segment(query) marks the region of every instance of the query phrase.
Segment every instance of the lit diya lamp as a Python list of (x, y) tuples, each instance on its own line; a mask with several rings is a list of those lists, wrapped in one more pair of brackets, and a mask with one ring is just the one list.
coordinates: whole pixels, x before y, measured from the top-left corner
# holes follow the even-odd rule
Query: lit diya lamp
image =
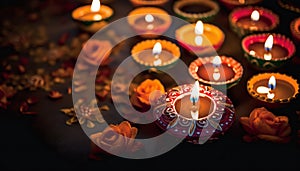
[(168, 2), (168, 0), (130, 0), (131, 3), (135, 6), (161, 6)]
[(152, 38), (162, 35), (170, 26), (172, 22), (172, 20), (169, 14), (165, 11), (159, 8), (153, 7), (140, 7), (131, 11), (128, 15), (127, 19), (129, 24), (136, 32), (138, 34), (143, 37)]
[(156, 123), (162, 130), (169, 130), (171, 134), (177, 137), (186, 137), (187, 141), (197, 144), (203, 144), (205, 141), (214, 139), (228, 130), (234, 121), (235, 117), (235, 109), (230, 99), (221, 92), (208, 86), (200, 85), (197, 80), (194, 84), (187, 84), (172, 88), (156, 102), (154, 110), (154, 115), (157, 119)]
[(237, 84), (240, 80), (243, 74), (243, 68), (241, 64), (232, 58), (231, 57), (221, 56), (213, 56), (209, 57), (199, 58), (190, 63), (189, 72), (194, 79), (198, 80), (203, 83), (209, 85), (216, 85), (214, 86), (223, 85), (227, 85), (227, 88), (230, 88)]
[(259, 34), (251, 35), (247, 36), (242, 39), (242, 47), (244, 51), (245, 55), (245, 56), (252, 65), (257, 68), (263, 70), (269, 70), (274, 69), (280, 67), (285, 63), (292, 58), (295, 52), (295, 46), (291, 40), (282, 35), (278, 34), (266, 34), (262, 33), (264, 34)]
[(154, 67), (160, 67), (169, 66), (177, 61), (180, 57), (180, 51), (179, 47), (175, 44), (169, 41), (165, 40), (157, 40), (154, 39), (150, 40), (146, 40), (139, 43), (134, 46), (131, 51), (131, 54), (134, 60), (138, 63), (145, 66)]
[(104, 26), (105, 26), (110, 18), (113, 14), (113, 9), (105, 5), (100, 4), (100, 0), (93, 0), (91, 5), (87, 5), (76, 8), (72, 13), (72, 17), (78, 24), (80, 28), (86, 31), (94, 33), (96, 32)]
[(298, 18), (297, 18), (292, 21), (290, 25), (290, 29), (293, 37), (295, 41), (296, 42), (300, 44), (300, 17)]
[(186, 1), (180, 0), (182, 1), (176, 1), (173, 6), (173, 10), (178, 16), (187, 21), (191, 22), (195, 22), (199, 20), (206, 21), (208, 21), (212, 19), (216, 16), (219, 11), (219, 6), (216, 2), (212, 1), (202, 0), (184, 0)]
[(255, 32), (264, 32), (273, 30), (277, 27), (279, 23), (279, 19), (278, 15), (267, 9), (260, 7), (242, 7), (234, 10), (230, 13), (229, 18), (229, 22), (232, 29), (235, 32), (241, 37), (247, 34)]
[(208, 54), (214, 52), (219, 49), (222, 45), (224, 41), (225, 37), (225, 35), (221, 29), (220, 29), (216, 26), (211, 24), (205, 23), (199, 20), (196, 24), (190, 24), (184, 25), (177, 29), (175, 33), (176, 40), (184, 47), (188, 50), (198, 55)]
[(296, 80), (289, 76), (283, 74), (277, 73), (262, 73), (264, 74), (259, 74), (254, 76), (248, 81), (247, 85), (247, 89), (250, 95), (259, 100), (265, 102), (271, 106), (272, 106), (273, 103), (274, 108), (275, 106), (276, 105), (288, 103), (292, 100), (295, 99), (299, 92), (299, 86)]
[(259, 3), (263, 1), (264, 0), (219, 0), (225, 7), (231, 10), (235, 8), (240, 7), (246, 6), (259, 4)]

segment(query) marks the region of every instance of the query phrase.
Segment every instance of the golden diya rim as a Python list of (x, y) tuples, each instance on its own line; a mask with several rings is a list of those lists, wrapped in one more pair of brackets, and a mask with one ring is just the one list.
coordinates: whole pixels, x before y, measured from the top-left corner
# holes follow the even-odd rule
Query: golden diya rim
[[(186, 48), (190, 51), (193, 52), (198, 55), (206, 54), (217, 50), (223, 45), (225, 38), (225, 33), (218, 27), (212, 24), (204, 23), (203, 24), (204, 31), (202, 36), (209, 41), (209, 44), (203, 45), (199, 45), (187, 43), (185, 40), (185, 33), (193, 29), (193, 31), (196, 24), (192, 23), (194, 24), (187, 24), (182, 26), (175, 31), (175, 35), (176, 39), (177, 40)], [(204, 35), (206, 31), (212, 32), (215, 36), (213, 40), (208, 39), (208, 37)], [(210, 42), (213, 41), (215, 42)]]
[(290, 27), (291, 32), (293, 37), (299, 41), (300, 43), (300, 17), (299, 17), (295, 19), (291, 22)]
[(203, 83), (213, 85), (227, 85), (232, 84), (237, 82), (242, 78), (243, 72), (243, 68), (241, 64), (237, 61), (231, 57), (226, 56), (222, 55), (223, 56), (219, 56), (221, 60), (222, 64), (226, 64), (230, 67), (232, 67), (232, 69), (234, 72), (234, 77), (229, 80), (225, 81), (208, 81), (200, 77), (197, 73), (198, 68), (205, 64), (212, 63), (212, 60), (216, 57), (214, 56), (206, 57), (202, 58), (198, 58), (192, 62), (191, 63), (189, 67), (189, 72), (192, 77), (197, 80), (198, 80)]
[(294, 12), (300, 13), (300, 7), (293, 6), (292, 4), (285, 3), (281, 0), (278, 0), (278, 4), (283, 8)]
[[(269, 61), (280, 62), (285, 61), (293, 57), (294, 53), (295, 55), (296, 48), (294, 44), (289, 38), (284, 35), (277, 33), (259, 33), (257, 34), (252, 34), (244, 37), (241, 42), (242, 46), (242, 48), (247, 54), (256, 59), (258, 59), (264, 61)], [(269, 35), (273, 35), (274, 39), (274, 43), (283, 47), (288, 51), (288, 55), (284, 57), (275, 59), (267, 60), (262, 57), (254, 55), (251, 55), (248, 47), (251, 43), (264, 43), (264, 42), (267, 38)], [(250, 44), (248, 45), (247, 46), (247, 42), (250, 42)], [(255, 39), (259, 41), (255, 41), (252, 39)]]
[[(199, 0), (184, 0), (186, 1), (180, 0), (182, 1), (176, 1), (173, 6), (173, 11), (178, 15), (189, 21), (194, 22), (200, 19), (205, 21), (214, 16), (218, 13), (220, 9), (218, 3), (214, 2), (215, 1)], [(192, 5), (195, 4), (202, 4), (209, 7), (211, 10), (207, 12), (191, 13), (185, 12), (181, 10), (181, 8), (187, 5)]]
[[(99, 11), (97, 12), (90, 12), (90, 11), (90, 7), (92, 6), (88, 5), (81, 6), (73, 10), (71, 16), (72, 14), (72, 19), (76, 20), (74, 21), (85, 22), (100, 22), (107, 19), (111, 18), (114, 13), (113, 9), (110, 7), (106, 5), (102, 5), (101, 3), (101, 7)], [(92, 13), (99, 14), (97, 13), (101, 14), (102, 18), (99, 20), (84, 20), (80, 19), (84, 14), (89, 13), (89, 12)], [(79, 12), (82, 11), (84, 12)], [(105, 14), (104, 16), (102, 15)]]
[(170, 0), (130, 0), (133, 5), (138, 6), (152, 6), (159, 5), (159, 6), (163, 5), (169, 1)]
[[(257, 32), (270, 31), (276, 28), (279, 24), (279, 16), (272, 11), (263, 7), (255, 6), (249, 6), (247, 7), (239, 7), (231, 11), (231, 12), (229, 15), (229, 21), (232, 27), (236, 27), (246, 30)], [(237, 22), (239, 19), (239, 17), (244, 17), (245, 15), (250, 17), (251, 13), (255, 10), (257, 10), (263, 16), (267, 18), (271, 21), (271, 25), (264, 27), (259, 27), (255, 30), (251, 30), (246, 26), (242, 24)], [(240, 15), (242, 15), (241, 11), (246, 11), (244, 15), (242, 16)]]
[[(136, 62), (142, 65), (152, 67), (161, 67), (173, 64), (175, 62), (179, 59), (181, 54), (180, 49), (176, 44), (166, 40), (158, 39), (148, 39), (150, 40), (145, 40), (134, 45), (134, 46), (131, 51), (131, 55)], [(149, 63), (144, 61), (139, 58), (139, 52), (146, 50), (152, 49), (157, 42), (161, 43), (162, 47), (162, 50), (166, 50), (172, 54), (172, 59), (171, 59), (167, 61), (162, 61), (161, 65), (159, 65), (157, 66), (152, 63)]]
[[(160, 8), (156, 7), (149, 7), (145, 6), (147, 7), (140, 7), (136, 8), (129, 13), (127, 19), (128, 22), (130, 26), (137, 30), (145, 31), (143, 30), (145, 29), (139, 26), (140, 25), (135, 24), (135, 21), (141, 17), (143, 17), (148, 14), (154, 15), (154, 16), (159, 18), (163, 20), (164, 22), (164, 23), (158, 26), (153, 30), (149, 30), (148, 32), (151, 33), (155, 33), (155, 31), (160, 30), (159, 33), (163, 32), (169, 28), (172, 22), (172, 19), (168, 13), (164, 10)], [(146, 34), (147, 32), (147, 31), (145, 32)]]
[[(291, 76), (285, 75), (287, 74), (275, 73), (261, 73), (256, 75), (255, 75), (250, 78), (247, 83), (247, 89), (249, 94), (253, 97), (261, 101), (274, 104), (279, 103), (288, 103), (297, 98), (297, 96), (299, 93), (299, 85), (296, 79), (295, 79)], [(268, 79), (267, 80), (272, 76), (273, 76), (277, 79), (275, 80), (281, 80), (286, 82), (290, 84), (294, 89), (294, 93), (291, 97), (287, 98), (277, 99), (269, 99), (264, 96), (264, 95), (257, 93), (258, 92), (254, 90), (254, 85), (255, 83), (264, 79)]]

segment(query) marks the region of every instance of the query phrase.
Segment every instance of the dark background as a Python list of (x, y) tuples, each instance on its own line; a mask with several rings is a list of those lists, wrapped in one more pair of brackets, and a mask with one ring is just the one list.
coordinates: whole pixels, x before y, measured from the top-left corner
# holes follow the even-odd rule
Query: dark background
[[(227, 95), (233, 102), (236, 109), (236, 120), (233, 126), (219, 140), (200, 145), (196, 145), (184, 142), (165, 154), (150, 159), (134, 160), (125, 159), (113, 156), (107, 156), (101, 161), (95, 161), (88, 159), (90, 141), (78, 124), (69, 127), (64, 123), (68, 117), (59, 112), (60, 108), (72, 107), (72, 100), (70, 95), (66, 95), (60, 100), (52, 101), (47, 98), (47, 93), (41, 90), (33, 92), (26, 91), (18, 92), (8, 110), (0, 109), (0, 128), (2, 136), (0, 141), (1, 151), (0, 168), (7, 170), (31, 170), (35, 169), (44, 170), (104, 169), (168, 169), (173, 168), (182, 169), (193, 168), (197, 169), (252, 168), (281, 168), (287, 170), (298, 170), (300, 166), (300, 149), (297, 143), (296, 131), (299, 127), (299, 121), (296, 112), (300, 110), (299, 98), (284, 107), (269, 110), (278, 115), (285, 115), (289, 117), (292, 128), (292, 141), (287, 144), (275, 144), (268, 142), (245, 143), (242, 139), (244, 132), (238, 121), (239, 116), (247, 116), (255, 108), (264, 105), (251, 97), (246, 90), (246, 83), (253, 75), (264, 72), (253, 69), (244, 57), (240, 44), (241, 39), (229, 28), (228, 19), (229, 11), (224, 6), (220, 5), (221, 9), (216, 18), (209, 22), (218, 26), (224, 31), (226, 36), (225, 41), (218, 54), (232, 56), (244, 66), (244, 74), (239, 84), (228, 90)], [(69, 32), (71, 36), (76, 35), (81, 32), (72, 21), (70, 10), (82, 4), (78, 1), (50, 1), (59, 4), (67, 3), (71, 5), (58, 15), (49, 16), (50, 38), (56, 41), (62, 32)], [(280, 16), (280, 25), (274, 32), (281, 33), (291, 38), (289, 27), (290, 22), (297, 17), (299, 17), (299, 13), (291, 12), (280, 7), (276, 1), (265, 1), (259, 5), (270, 9)], [(40, 101), (34, 108), (39, 112), (37, 116), (25, 116), (17, 112), (17, 105), (25, 98), (32, 95), (39, 97)], [(33, 1), (1, 1), (1, 17), (2, 21), (14, 16), (12, 8), (29, 9)], [(274, 72), (284, 73), (300, 80), (299, 55), (299, 47), (293, 60)], [(114, 0), (110, 5), (115, 11), (112, 21), (125, 16), (134, 8), (129, 1)], [(5, 60), (5, 56), (13, 52), (8, 47), (1, 47), (1, 60)], [(134, 42), (139, 42), (141, 38), (135, 38), (120, 48), (129, 51)], [(172, 9), (172, 0), (163, 6), (171, 15), (175, 15)], [(68, 84), (55, 87), (59, 90), (64, 90)], [(40, 1), (44, 4), (49, 1)], [(187, 52), (182, 50), (184, 56)]]

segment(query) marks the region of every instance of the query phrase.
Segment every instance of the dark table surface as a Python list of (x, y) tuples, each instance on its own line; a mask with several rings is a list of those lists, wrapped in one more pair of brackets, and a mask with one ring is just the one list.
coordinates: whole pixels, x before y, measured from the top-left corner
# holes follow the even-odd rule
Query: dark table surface
[[(276, 144), (262, 141), (251, 143), (243, 142), (242, 137), (245, 133), (238, 121), (240, 116), (248, 116), (255, 107), (263, 107), (262, 103), (252, 98), (248, 93), (246, 87), (247, 82), (253, 75), (264, 72), (253, 68), (244, 57), (240, 43), (241, 39), (229, 28), (228, 17), (229, 12), (224, 6), (220, 5), (221, 9), (217, 16), (209, 22), (216, 25), (223, 30), (226, 36), (225, 41), (218, 54), (232, 56), (243, 65), (244, 73), (240, 83), (227, 91), (227, 95), (232, 101), (236, 110), (236, 120), (230, 129), (218, 140), (200, 145), (195, 145), (187, 142), (183, 142), (165, 154), (150, 159), (132, 160), (108, 155), (103, 161), (96, 161), (88, 159), (88, 155), (90, 148), (90, 140), (78, 123), (68, 127), (65, 123), (68, 117), (60, 112), (60, 109), (72, 107), (72, 96), (65, 93), (66, 88), (71, 86), (71, 80), (54, 86), (56, 90), (63, 92), (64, 96), (58, 100), (50, 100), (47, 96), (48, 92), (42, 90), (30, 91), (26, 90), (20, 91), (13, 97), (7, 109), (0, 109), (1, 117), (0, 131), (2, 135), (1, 142), (1, 153), (0, 168), (7, 170), (40, 169), (113, 169), (122, 168), (126, 169), (165, 168), (175, 168), (179, 169), (190, 168), (202, 169), (229, 168), (281, 168), (289, 170), (296, 170), (300, 168), (300, 150), (296, 133), (299, 128), (299, 119), (296, 112), (300, 110), (300, 98), (283, 107), (269, 110), (278, 115), (285, 115), (289, 117), (292, 130), (292, 141), (286, 144)], [(55, 7), (54, 13), (45, 13), (47, 19), (31, 23), (32, 27), (40, 21), (47, 27), (47, 33), (50, 40), (57, 41), (63, 33), (68, 33), (70, 38), (82, 33), (71, 18), (71, 10), (80, 5), (79, 1), (46, 1), (31, 1), (27, 3), (16, 1), (1, 1), (1, 22), (11, 20), (15, 25), (30, 24), (24, 19), (28, 14), (38, 9), (42, 10)], [(259, 5), (270, 9), (280, 16), (280, 25), (274, 32), (283, 34), (291, 38), (289, 27), (290, 22), (297, 17), (299, 17), (299, 13), (292, 12), (281, 8), (276, 1), (266, 1)], [(295, 56), (291, 62), (272, 72), (278, 72), (286, 74), (300, 80), (300, 52), (298, 47)], [(124, 17), (134, 8), (129, 1), (115, 0), (109, 4), (115, 11), (112, 21)], [(40, 101), (31, 108), (39, 113), (35, 115), (22, 115), (18, 110), (19, 104), (27, 98), (33, 96), (37, 97)], [(143, 39), (135, 37), (122, 44), (115, 50), (123, 53), (112, 52), (112, 57), (119, 58), (130, 55), (130, 50), (134, 44)], [(31, 56), (26, 53), (20, 53), (9, 47), (3, 46), (1, 50), (1, 62), (6, 61), (6, 58), (12, 54)], [(172, 0), (163, 6), (171, 15), (175, 15), (172, 9)], [(43, 67), (52, 69), (58, 67), (46, 65), (42, 66), (31, 65), (27, 68)], [(18, 18), (20, 14), (13, 12), (25, 10), (24, 18)], [(146, 133), (153, 128), (136, 126), (140, 128), (144, 128)], [(181, 51), (183, 56), (189, 54), (185, 50)], [(44, 4), (37, 8), (36, 3)], [(119, 123), (120, 118), (112, 123)]]

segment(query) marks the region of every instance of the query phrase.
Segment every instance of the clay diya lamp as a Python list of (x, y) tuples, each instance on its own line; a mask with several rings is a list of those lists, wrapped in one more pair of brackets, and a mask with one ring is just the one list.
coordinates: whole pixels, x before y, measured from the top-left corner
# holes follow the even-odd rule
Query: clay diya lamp
[(232, 11), (229, 15), (229, 20), (230, 26), (234, 32), (235, 32), (241, 37), (242, 37), (248, 34), (256, 32), (266, 32), (276, 29), (279, 24), (279, 19), (278, 15), (274, 13), (270, 10), (260, 7), (255, 7), (249, 6), (251, 7), (244, 7), (238, 8)]
[(93, 33), (97, 32), (99, 30), (106, 25), (113, 14), (114, 13), (112, 9), (112, 8), (109, 7), (105, 5), (100, 4), (100, 0), (93, 0), (91, 5), (86, 5), (79, 7), (72, 11), (72, 18), (78, 25), (82, 30)]
[(252, 5), (256, 5), (263, 1), (264, 0), (219, 0), (227, 9), (232, 10), (235, 8), (247, 6)]
[(189, 72), (193, 78), (200, 81), (201, 83), (213, 86), (227, 85), (227, 88), (230, 88), (237, 84), (240, 80), (243, 74), (243, 68), (241, 64), (232, 58), (231, 57), (223, 56), (213, 56), (209, 57), (199, 58), (190, 63)]
[(170, 16), (167, 12), (162, 9), (154, 7), (140, 7), (131, 11), (128, 15), (127, 20), (130, 26), (134, 29), (137, 34), (143, 37), (150, 38), (158, 37), (159, 36), (163, 34), (170, 26), (172, 22), (172, 20)]
[(252, 77), (247, 83), (247, 89), (249, 94), (254, 98), (258, 100), (268, 107), (281, 107), (290, 102), (298, 96), (299, 90), (299, 85), (296, 80), (291, 77), (284, 74), (276, 73), (262, 73), (264, 74), (259, 74)]
[(256, 69), (263, 70), (270, 70), (275, 69), (280, 67), (290, 60), (293, 56), (295, 52), (295, 46), (292, 41), (283, 35), (277, 34), (269, 34), (264, 33), (260, 34), (255, 34), (247, 36), (242, 39), (242, 46), (245, 56), (248, 60)]
[(294, 12), (300, 13), (300, 1), (298, 0), (278, 0), (278, 4), (283, 8)]
[(231, 126), (235, 119), (235, 112), (234, 107), (230, 99), (226, 95), (219, 91), (208, 86), (201, 85), (194, 83), (196, 84), (185, 84), (171, 89), (157, 101), (156, 106), (154, 109), (154, 117), (157, 117), (156, 123), (164, 131), (168, 130), (170, 134), (176, 137), (185, 137), (187, 141), (196, 144), (202, 144), (208, 140), (212, 140), (218, 138), (218, 136), (225, 133)]
[(291, 22), (290, 27), (290, 29), (294, 40), (295, 40), (296, 43), (300, 44), (300, 17), (295, 19)]
[(224, 41), (225, 37), (225, 35), (221, 29), (216, 26), (212, 24), (204, 23), (203, 22), (199, 20), (196, 24), (187, 24), (182, 26), (176, 30), (175, 35), (177, 41), (184, 47), (191, 52), (192, 52), (198, 55), (202, 55), (212, 53), (219, 49), (222, 45)]
[(179, 0), (181, 1), (176, 1), (173, 6), (173, 11), (181, 18), (189, 22), (195, 22), (199, 20), (205, 21), (209, 21), (211, 20), (216, 16), (220, 9), (219, 10), (219, 6), (217, 3), (213, 1), (201, 0)]
[(130, 0), (131, 3), (135, 6), (162, 6), (168, 2), (168, 0)]
[(150, 40), (146, 40), (138, 43), (132, 48), (131, 53), (132, 56), (134, 60), (138, 63), (147, 67), (158, 67), (156, 68), (170, 66), (176, 62), (180, 57), (180, 51), (179, 47), (175, 44), (169, 41), (165, 40), (159, 40), (154, 39)]

